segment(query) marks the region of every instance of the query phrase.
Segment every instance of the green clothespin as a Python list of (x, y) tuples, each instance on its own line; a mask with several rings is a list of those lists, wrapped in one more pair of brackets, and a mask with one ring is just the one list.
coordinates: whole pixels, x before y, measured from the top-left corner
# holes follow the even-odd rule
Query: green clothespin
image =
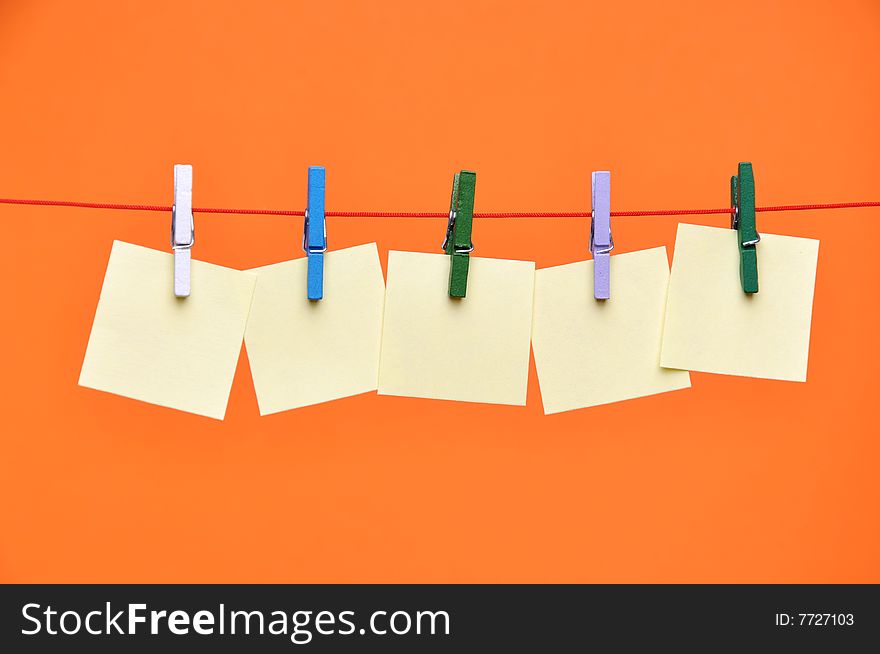
[(740, 162), (738, 166), (738, 175), (731, 177), (731, 207), (735, 210), (732, 214), (731, 227), (738, 231), (738, 242), (740, 257), (740, 275), (743, 291), (748, 294), (758, 293), (758, 274), (756, 245), (761, 239), (756, 227), (755, 194), (755, 184), (751, 162)]
[(476, 172), (463, 170), (455, 174), (454, 178), (446, 236), (442, 248), (450, 257), (449, 297), (465, 298), (467, 289), (467, 278), (469, 266), (469, 255), (474, 249), (472, 241), (472, 229), (475, 192)]

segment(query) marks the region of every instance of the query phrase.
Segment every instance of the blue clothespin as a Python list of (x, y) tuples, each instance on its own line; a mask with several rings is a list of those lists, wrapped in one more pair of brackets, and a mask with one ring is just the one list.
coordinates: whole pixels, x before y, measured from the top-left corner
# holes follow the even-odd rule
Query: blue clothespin
[(308, 171), (307, 205), (304, 217), (303, 249), (307, 256), (307, 296), (309, 300), (322, 300), (323, 294), (324, 254), (327, 250), (327, 241), (325, 215), (325, 167), (311, 166)]
[(594, 298), (598, 300), (605, 300), (610, 299), (610, 254), (614, 247), (610, 221), (610, 171), (597, 171), (592, 173), (592, 213), (590, 243), (590, 250), (593, 255), (594, 263)]

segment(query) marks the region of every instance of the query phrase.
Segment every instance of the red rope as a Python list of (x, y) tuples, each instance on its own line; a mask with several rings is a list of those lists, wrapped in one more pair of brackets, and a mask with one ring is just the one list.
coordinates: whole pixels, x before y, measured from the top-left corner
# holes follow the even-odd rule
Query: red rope
[(25, 199), (18, 199), (0, 198), (0, 204), (25, 205), (50, 206), (77, 207), (84, 208), (107, 209), (135, 210), (142, 211), (171, 211), (171, 206), (132, 204), (99, 203), (53, 200)]
[[(71, 207), (80, 208), (170, 212), (172, 207), (168, 205), (105, 203), (53, 200), (0, 198), (0, 204)], [(448, 212), (353, 211), (326, 211), (326, 217), (356, 218), (448, 218)], [(714, 214), (731, 214), (732, 208), (724, 208), (611, 211), (611, 216), (624, 217), (699, 215)], [(807, 210), (880, 207), (880, 201), (790, 205), (783, 205), (756, 207), (757, 212), (800, 211)], [(550, 212), (474, 212), (474, 218), (586, 218), (591, 216), (589, 212), (568, 212), (552, 211)], [(205, 213), (251, 215), (303, 216), (304, 210), (235, 208), (193, 207), (194, 213)]]
[(857, 208), (874, 207), (880, 207), (880, 202), (874, 201), (866, 201), (864, 202), (854, 202), (796, 205), (784, 205), (761, 207), (756, 207), (756, 211), (772, 212), (781, 211), (799, 211), (804, 210), (827, 209)]

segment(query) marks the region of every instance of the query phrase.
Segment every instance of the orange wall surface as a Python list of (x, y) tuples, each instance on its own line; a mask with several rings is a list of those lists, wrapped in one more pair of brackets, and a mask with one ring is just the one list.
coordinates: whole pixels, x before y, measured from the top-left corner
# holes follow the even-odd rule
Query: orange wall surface
[[(758, 214), (759, 231), (821, 239), (807, 383), (799, 384), (694, 373), (690, 390), (544, 417), (533, 362), (526, 408), (365, 395), (260, 418), (246, 356), (241, 354), (225, 422), (198, 417), (79, 387), (77, 380), (113, 239), (169, 250), (170, 214), (0, 205), (4, 238), (0, 458), (0, 580), (8, 582), (880, 582), (878, 249), (880, 209)], [(759, 205), (880, 199), (880, 4), (876, 0), (696, 2), (260, 2), (6, 2), (0, 8), (0, 197), (171, 204), (173, 163), (193, 163), (196, 206), (303, 208), (308, 164), (327, 166), (327, 209), (446, 211), (453, 171), (478, 170), (476, 211), (588, 210), (591, 170), (613, 171), (613, 209), (724, 207), (738, 160), (754, 162)], [(301, 218), (197, 214), (196, 258), (244, 269), (300, 256)], [(474, 239), (480, 256), (534, 260), (540, 268), (588, 258), (588, 220), (476, 220)], [(445, 221), (329, 218), (331, 248), (377, 241), (384, 267), (388, 249), (438, 251)], [(677, 217), (615, 218), (616, 253), (674, 244)], [(724, 227), (726, 215), (684, 219)]]

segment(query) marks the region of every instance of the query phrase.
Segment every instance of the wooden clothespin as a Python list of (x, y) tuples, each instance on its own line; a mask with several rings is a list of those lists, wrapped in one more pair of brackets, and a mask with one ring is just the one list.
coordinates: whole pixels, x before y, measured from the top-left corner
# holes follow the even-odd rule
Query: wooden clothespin
[(610, 299), (610, 254), (614, 247), (610, 221), (610, 171), (597, 171), (592, 173), (592, 210), (590, 244), (590, 248), (594, 261), (594, 298), (598, 300), (605, 300)]
[(318, 166), (310, 166), (308, 172), (307, 205), (304, 216), (303, 249), (307, 255), (307, 296), (309, 300), (316, 301), (321, 300), (323, 295), (324, 254), (327, 250), (327, 239), (325, 215), (325, 168)]
[(442, 248), (450, 257), (449, 297), (462, 298), (466, 297), (470, 253), (474, 250), (472, 239), (472, 227), (475, 192), (476, 172), (464, 170), (454, 176), (449, 215), (446, 233)]
[(172, 209), (172, 224), (171, 243), (174, 255), (174, 293), (176, 297), (188, 297), (191, 292), (191, 249), (194, 243), (194, 222), (192, 210), (192, 166), (176, 164), (174, 168), (174, 201)]
[(738, 166), (738, 175), (731, 177), (731, 206), (734, 210), (732, 214), (731, 227), (737, 230), (740, 259), (740, 277), (743, 291), (748, 294), (758, 293), (758, 274), (756, 245), (761, 239), (756, 227), (755, 188), (753, 171), (751, 162), (740, 162)]

